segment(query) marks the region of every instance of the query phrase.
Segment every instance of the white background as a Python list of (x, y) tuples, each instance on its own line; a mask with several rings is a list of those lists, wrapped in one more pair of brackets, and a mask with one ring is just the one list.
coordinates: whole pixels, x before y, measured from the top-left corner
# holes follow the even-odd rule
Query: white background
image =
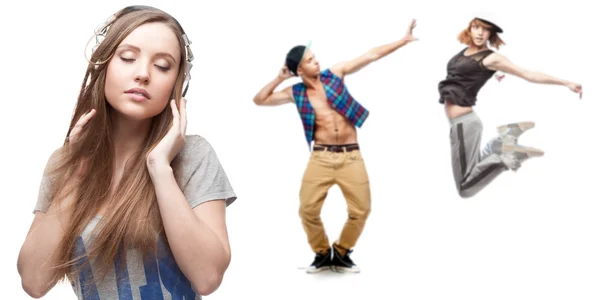
[[(3, 242), (1, 261), (2, 299), (26, 299), (16, 267), (17, 256), (30, 224), (45, 160), (64, 139), (86, 66), (83, 50), (95, 27), (119, 9), (132, 3), (157, 6), (178, 18), (191, 38), (195, 59), (188, 99), (189, 133), (204, 135), (213, 145), (240, 199), (228, 209), (228, 222), (233, 258), (220, 289), (206, 299), (599, 299), (600, 264), (598, 168), (598, 89), (597, 23), (591, 6), (582, 2), (521, 1), (513, 3), (497, 1), (448, 1), (443, 4), (432, 1), (362, 1), (358, 4), (344, 1), (236, 1), (211, 2), (146, 1), (142, 3), (103, 1), (63, 3), (39, 1), (2, 4), (0, 66), (2, 96), (0, 189), (4, 205), (1, 215)], [(251, 102), (255, 93), (276, 76), (290, 47), (313, 40), (313, 49), (324, 68), (359, 55), (373, 47), (401, 39), (412, 17), (419, 23), (414, 32), (420, 39), (346, 79), (351, 92), (372, 114), (358, 134), (372, 185), (373, 210), (352, 257), (362, 270), (362, 274), (344, 275), (329, 273), (308, 276), (302, 269), (313, 260), (298, 214), (298, 191), (309, 154), (295, 106), (257, 107)], [(521, 137), (522, 144), (545, 149), (546, 156), (527, 161), (517, 173), (507, 172), (474, 198), (463, 200), (456, 193), (451, 171), (448, 124), (438, 99), (437, 83), (445, 77), (446, 62), (463, 47), (455, 38), (468, 23), (471, 13), (484, 10), (496, 12), (507, 45), (500, 51), (518, 65), (584, 84), (583, 101), (565, 87), (536, 85), (508, 75), (501, 83), (491, 79), (480, 93), (476, 110), (484, 123), (486, 140), (494, 135), (496, 125), (532, 119), (538, 126)], [(322, 216), (331, 240), (336, 240), (346, 218), (344, 198), (335, 186), (324, 204)], [(55, 287), (44, 299), (74, 299), (73, 292), (68, 284)], [(298, 81), (292, 78), (281, 87)]]

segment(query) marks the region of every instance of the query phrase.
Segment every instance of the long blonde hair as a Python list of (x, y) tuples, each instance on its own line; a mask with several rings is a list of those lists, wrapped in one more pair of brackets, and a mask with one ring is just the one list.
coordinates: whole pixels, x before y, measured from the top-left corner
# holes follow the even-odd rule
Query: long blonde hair
[[(67, 141), (60, 151), (55, 166), (50, 170), (56, 188), (51, 201), (60, 201), (68, 196), (74, 199), (71, 211), (71, 220), (66, 226), (65, 235), (58, 245), (56, 254), (58, 261), (53, 278), (55, 283), (65, 278), (73, 279), (79, 269), (91, 261), (94, 261), (95, 277), (104, 276), (113, 265), (121, 250), (133, 247), (140, 250), (145, 254), (156, 253), (158, 236), (165, 234), (157, 204), (154, 188), (148, 173), (145, 161), (145, 157), (167, 133), (172, 124), (172, 113), (169, 105), (158, 115), (153, 117), (151, 128), (138, 152), (126, 162), (122, 178), (114, 190), (114, 194), (110, 194), (115, 156), (111, 116), (115, 111), (107, 102), (104, 94), (107, 65), (121, 42), (140, 25), (153, 22), (159, 22), (168, 26), (179, 39), (181, 58), (176, 82), (171, 94), (171, 99), (181, 99), (184, 77), (186, 52), (182, 28), (175, 19), (163, 11), (149, 7), (143, 7), (130, 11), (122, 10), (116, 14), (104, 39), (93, 53), (86, 71), (67, 135), (68, 136), (81, 115), (95, 108), (96, 114), (79, 134), (77, 142)], [(94, 232), (94, 237), (87, 253), (87, 259), (75, 256), (75, 246), (80, 235), (101, 208), (110, 201), (108, 208)], [(174, 172), (178, 173), (178, 168), (174, 168)]]

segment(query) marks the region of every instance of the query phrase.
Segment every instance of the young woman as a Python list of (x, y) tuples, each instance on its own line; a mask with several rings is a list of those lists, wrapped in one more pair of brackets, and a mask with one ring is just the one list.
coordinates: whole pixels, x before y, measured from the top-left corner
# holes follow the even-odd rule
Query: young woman
[(474, 196), (504, 171), (509, 169), (516, 171), (525, 159), (543, 155), (543, 151), (533, 148), (517, 145), (519, 136), (525, 131), (534, 127), (534, 122), (524, 122), (508, 124), (498, 127), (499, 136), (488, 143), (482, 152), (480, 148), (482, 136), (482, 124), (472, 107), (476, 104), (478, 92), (485, 83), (498, 71), (514, 75), (533, 83), (562, 85), (579, 94), (581, 99), (582, 88), (580, 84), (558, 79), (542, 73), (527, 70), (515, 65), (502, 55), (488, 48), (488, 44), (497, 49), (504, 44), (499, 35), (503, 31), (499, 26), (488, 19), (474, 18), (458, 38), (460, 42), (468, 46), (451, 58), (447, 66), (447, 78), (439, 83), (440, 103), (445, 104), (445, 110), (451, 125), (450, 133), (453, 173), (459, 195), (464, 198)]
[(186, 135), (186, 102), (183, 98), (184, 83), (188, 80), (192, 57), (187, 37), (179, 23), (163, 11), (147, 6), (134, 6), (121, 9), (96, 31), (97, 44), (91, 56), (65, 143), (50, 156), (41, 184), (33, 222), (19, 254), (18, 269), (24, 290), (34, 298), (42, 297), (58, 282), (67, 277), (79, 299), (198, 299), (218, 289), (230, 261), (230, 249), (225, 219), (225, 208), (235, 200), (236, 196), (211, 145), (202, 136)]

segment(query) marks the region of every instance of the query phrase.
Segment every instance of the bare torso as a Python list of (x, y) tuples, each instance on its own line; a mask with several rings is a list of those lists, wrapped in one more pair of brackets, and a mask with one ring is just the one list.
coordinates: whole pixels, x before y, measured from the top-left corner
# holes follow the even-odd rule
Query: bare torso
[(323, 87), (320, 83), (316, 89), (307, 89), (307, 94), (310, 102), (315, 112), (315, 131), (314, 136), (316, 144), (336, 145), (357, 143), (357, 132), (355, 126), (342, 115), (340, 114), (328, 104), (325, 92)]

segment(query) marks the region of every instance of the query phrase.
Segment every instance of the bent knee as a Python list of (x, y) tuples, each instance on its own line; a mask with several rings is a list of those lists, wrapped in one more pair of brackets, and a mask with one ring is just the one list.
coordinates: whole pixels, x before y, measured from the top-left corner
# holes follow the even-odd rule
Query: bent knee
[(466, 189), (459, 189), (458, 192), (459, 196), (464, 199), (467, 199), (473, 197), (476, 193), (476, 192)]
[(371, 211), (371, 206), (369, 205), (350, 210), (349, 211), (349, 216), (351, 219), (364, 220), (370, 215)]
[(307, 205), (301, 205), (299, 209), (299, 216), (303, 219), (312, 219), (319, 218), (320, 214), (320, 209), (313, 206)]

